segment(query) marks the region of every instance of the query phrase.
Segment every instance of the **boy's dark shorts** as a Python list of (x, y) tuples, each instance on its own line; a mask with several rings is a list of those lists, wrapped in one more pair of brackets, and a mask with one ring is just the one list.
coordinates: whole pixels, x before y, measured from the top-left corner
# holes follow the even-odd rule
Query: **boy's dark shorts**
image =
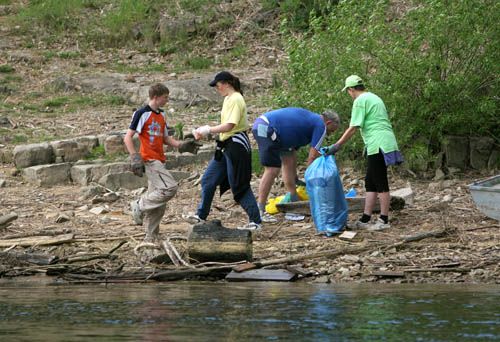
[(367, 156), (367, 170), (365, 180), (365, 190), (368, 192), (376, 192), (378, 193), (389, 192), (389, 188), (387, 174), (387, 168), (383, 154), (380, 150), (378, 154), (370, 155)]

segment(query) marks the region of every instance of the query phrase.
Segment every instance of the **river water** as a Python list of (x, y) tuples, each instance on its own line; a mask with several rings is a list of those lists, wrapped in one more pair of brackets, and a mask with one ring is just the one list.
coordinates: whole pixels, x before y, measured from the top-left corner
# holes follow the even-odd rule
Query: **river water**
[(378, 284), (348, 285), (262, 282), (244, 283), (175, 282), (171, 283), (104, 285), (51, 285), (33, 281), (24, 282), (3, 280), (0, 284), (0, 341), (257, 341), (487, 341), (500, 340), (500, 286), (434, 285), (394, 285)]

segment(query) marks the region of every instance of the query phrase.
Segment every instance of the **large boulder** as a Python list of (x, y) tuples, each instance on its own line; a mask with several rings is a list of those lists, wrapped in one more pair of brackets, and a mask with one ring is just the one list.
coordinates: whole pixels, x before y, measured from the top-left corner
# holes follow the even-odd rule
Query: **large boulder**
[(70, 172), (71, 168), (71, 163), (59, 163), (61, 164), (38, 165), (26, 168), (23, 171), (23, 178), (30, 183), (45, 187), (50, 187), (50, 186), (67, 184), (71, 182)]
[(55, 155), (53, 149), (51, 145), (47, 143), (41, 143), (37, 144), (21, 145), (15, 147), (13, 152), (15, 165), (19, 168), (24, 168), (37, 165), (49, 164), (55, 162)]
[(454, 167), (462, 169), (466, 169), (469, 164), (469, 140), (467, 137), (451, 136), (447, 136), (443, 143), (443, 150), (445, 154), (446, 160), (446, 165), (449, 167)]
[(490, 156), (494, 146), (494, 140), (489, 137), (470, 137), (470, 166), (475, 169), (479, 170), (487, 168)]

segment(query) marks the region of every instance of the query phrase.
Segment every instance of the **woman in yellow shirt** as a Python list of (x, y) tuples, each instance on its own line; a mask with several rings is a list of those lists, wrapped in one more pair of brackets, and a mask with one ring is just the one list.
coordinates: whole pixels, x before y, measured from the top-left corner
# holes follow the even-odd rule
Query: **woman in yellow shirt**
[(198, 140), (212, 134), (219, 134), (215, 156), (209, 163), (201, 180), (202, 189), (201, 200), (196, 215), (189, 217), (195, 221), (206, 220), (209, 214), (212, 202), (217, 186), (219, 186), (221, 195), (230, 188), (236, 202), (240, 204), (249, 217), (249, 223), (239, 229), (257, 230), (261, 228), (261, 219), (255, 197), (250, 187), (251, 173), (251, 146), (247, 133), (248, 125), (246, 104), (242, 94), (239, 78), (226, 71), (222, 71), (216, 75), (209, 85), (215, 88), (224, 99), (221, 115), (221, 123), (216, 126), (205, 125), (198, 128), (194, 131), (195, 138)]

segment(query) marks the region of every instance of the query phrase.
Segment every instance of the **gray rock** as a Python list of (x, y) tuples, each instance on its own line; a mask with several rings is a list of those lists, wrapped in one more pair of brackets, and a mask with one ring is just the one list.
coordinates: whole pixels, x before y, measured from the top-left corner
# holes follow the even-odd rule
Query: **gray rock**
[(463, 170), (468, 167), (469, 153), (469, 139), (465, 137), (451, 136), (447, 136), (443, 143), (443, 150), (445, 153), (447, 167), (455, 167)]
[(92, 151), (95, 147), (99, 146), (99, 141), (97, 136), (80, 136), (82, 137), (77, 137), (73, 139), (79, 144), (77, 145), (84, 146), (87, 150), (88, 152)]
[(58, 164), (40, 165), (29, 167), (23, 170), (23, 178), (29, 182), (36, 185), (41, 186), (48, 187), (56, 185), (61, 185), (70, 183), (71, 179), (70, 173), (71, 173), (71, 163), (62, 163)]
[(126, 153), (127, 151), (123, 140), (125, 136), (119, 135), (110, 135), (105, 139), (104, 144), (104, 148), (106, 155), (121, 153)]
[(54, 155), (56, 156), (56, 161), (59, 156), (62, 162), (75, 162), (87, 156), (89, 152), (88, 148), (86, 146), (80, 145), (74, 140), (64, 140), (62, 141), (55, 141), (50, 143), (54, 151)]
[(115, 191), (119, 189), (128, 189), (130, 190), (148, 186), (147, 185), (147, 177), (139, 177), (135, 175), (129, 171), (124, 172), (116, 173), (109, 173), (105, 175), (99, 179), (98, 183), (109, 189)]
[(0, 188), (6, 187), (7, 182), (3, 179), (0, 179)]
[(444, 179), (445, 177), (445, 176), (444, 172), (440, 169), (436, 169), (435, 171), (435, 175), (433, 179), (435, 181), (439, 181)]
[(470, 137), (470, 164), (472, 168), (480, 170), (488, 168), (488, 163), (490, 156), (491, 152), (493, 149), (495, 143), (493, 139), (488, 137)]
[(5, 148), (0, 148), (0, 163), (11, 163), (13, 160), (13, 154), (12, 150)]
[(489, 158), (487, 167), (491, 170), (495, 170), (500, 169), (500, 150), (493, 150), (491, 153)]
[(38, 144), (20, 145), (15, 147), (13, 153), (15, 166), (19, 168), (24, 168), (37, 165), (49, 164), (55, 162), (55, 157), (53, 149), (48, 143), (42, 143)]
[(70, 172), (73, 183), (84, 186), (87, 185), (92, 182), (92, 170), (97, 166), (95, 165), (90, 164), (87, 164), (83, 165), (73, 165)]
[(80, 190), (81, 195), (82, 193), (82, 198), (83, 200), (96, 196), (103, 194), (105, 190), (102, 186), (94, 185), (89, 185), (91, 186), (82, 187)]

